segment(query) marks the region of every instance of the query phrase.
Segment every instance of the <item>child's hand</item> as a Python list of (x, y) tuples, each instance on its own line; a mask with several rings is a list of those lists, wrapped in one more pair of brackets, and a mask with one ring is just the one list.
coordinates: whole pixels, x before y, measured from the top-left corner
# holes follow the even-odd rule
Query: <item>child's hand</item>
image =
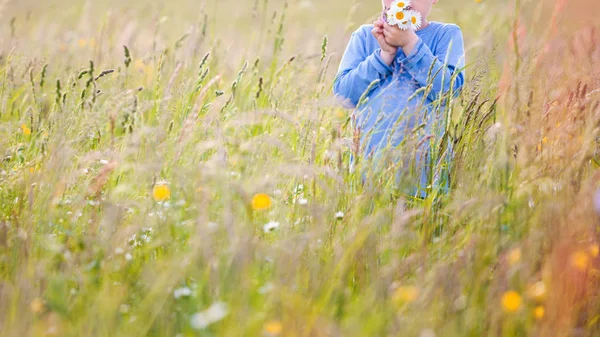
[(390, 45), (386, 40), (384, 33), (384, 22), (380, 19), (373, 23), (374, 29), (373, 27), (372, 33), (377, 40), (380, 46), (381, 50), (381, 56), (384, 61), (387, 65), (391, 65), (397, 53), (398, 47)]
[(385, 38), (386, 43), (391, 46), (398, 47), (402, 48), (405, 54), (408, 55), (411, 53), (419, 38), (413, 30), (403, 30), (396, 26), (392, 26), (384, 22), (382, 23), (383, 27), (383, 34)]

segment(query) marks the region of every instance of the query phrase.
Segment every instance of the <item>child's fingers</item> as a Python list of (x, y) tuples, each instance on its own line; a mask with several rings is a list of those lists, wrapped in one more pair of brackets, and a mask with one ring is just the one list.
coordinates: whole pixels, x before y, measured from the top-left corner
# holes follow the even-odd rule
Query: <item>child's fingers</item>
[(395, 31), (399, 29), (397, 26), (393, 26), (386, 23), (384, 23), (382, 28), (387, 31), (391, 32)]
[(382, 36), (381, 31), (380, 33), (377, 29), (373, 29), (372, 31), (372, 35), (376, 37), (378, 39), (381, 34)]
[(379, 32), (375, 29), (373, 29), (372, 32), (373, 36), (377, 39), (377, 41), (381, 43), (383, 41), (385, 41), (384, 35), (380, 32)]
[(394, 28), (388, 25), (389, 26), (384, 26), (383, 29), (383, 33), (388, 35), (392, 35), (395, 31)]
[(376, 38), (378, 41), (379, 45), (383, 48), (389, 45), (386, 39), (383, 35), (377, 35)]

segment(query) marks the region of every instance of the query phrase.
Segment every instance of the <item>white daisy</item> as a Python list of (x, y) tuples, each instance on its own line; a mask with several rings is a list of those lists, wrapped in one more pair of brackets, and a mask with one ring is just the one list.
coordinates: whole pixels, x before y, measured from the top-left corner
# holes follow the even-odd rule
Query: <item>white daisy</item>
[(422, 17), (419, 11), (411, 10), (406, 12), (407, 18), (410, 28), (411, 29), (416, 31), (417, 30), (421, 27), (422, 23)]
[(388, 24), (392, 25), (396, 25), (400, 22), (405, 20), (405, 15), (406, 17), (405, 11), (402, 10), (394, 7), (392, 7), (387, 13), (387, 18)]
[(392, 8), (388, 13), (388, 23), (391, 25), (395, 25), (399, 27), (400, 29), (405, 30), (410, 28), (408, 14), (409, 11), (406, 11)]
[(337, 219), (343, 219), (344, 215), (345, 214), (341, 211), (339, 211), (335, 213), (336, 220)]
[(264, 232), (266, 233), (275, 231), (280, 225), (279, 223), (274, 221), (270, 221), (270, 222), (264, 225), (263, 228)]
[(406, 30), (410, 29), (410, 24), (408, 20), (404, 20), (406, 21), (398, 22), (396, 25), (402, 30)]
[(393, 9), (405, 10), (406, 9), (411, 5), (411, 1), (409, 0), (396, 0), (391, 3), (390, 7)]
[(299, 200), (298, 198), (298, 203), (299, 205), (303, 205), (303, 206), (308, 204), (308, 200), (304, 198), (300, 198)]

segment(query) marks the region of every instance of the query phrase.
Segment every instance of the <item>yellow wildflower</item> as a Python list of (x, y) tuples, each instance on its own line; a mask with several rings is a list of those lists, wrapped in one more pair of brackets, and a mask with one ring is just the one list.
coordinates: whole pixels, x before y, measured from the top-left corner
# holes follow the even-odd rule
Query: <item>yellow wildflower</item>
[(153, 189), (153, 198), (157, 201), (165, 201), (170, 199), (171, 193), (169, 188), (166, 184), (162, 183), (155, 185)]
[(508, 261), (508, 262), (511, 266), (516, 264), (519, 262), (520, 262), (522, 255), (521, 249), (519, 248), (514, 248), (509, 252), (507, 257)]
[(396, 290), (393, 296), (393, 298), (396, 302), (400, 302), (411, 303), (417, 300), (420, 291), (419, 290), (416, 286), (401, 286), (396, 289)]
[(587, 252), (580, 250), (576, 250), (578, 251), (573, 252), (570, 259), (571, 263), (571, 265), (580, 270), (586, 270), (589, 265), (590, 261), (590, 260), (589, 256)]
[(282, 331), (283, 329), (282, 323), (279, 321), (270, 321), (264, 324), (264, 331), (273, 336), (279, 335)]
[(544, 317), (545, 313), (545, 308), (542, 306), (536, 306), (534, 310), (534, 317), (539, 320), (540, 320)]
[(41, 313), (44, 309), (44, 304), (43, 300), (39, 298), (35, 298), (30, 304), (30, 311), (35, 314), (37, 314)]
[(21, 128), (24, 135), (29, 136), (31, 133), (31, 129), (25, 124), (21, 124)]
[(600, 252), (600, 248), (598, 244), (591, 244), (589, 248), (590, 255), (594, 258), (596, 258), (599, 256)]
[(258, 193), (253, 196), (251, 203), (254, 210), (264, 210), (270, 208), (272, 204), (271, 199), (268, 194), (262, 193)]
[(515, 291), (510, 290), (504, 293), (502, 297), (502, 305), (505, 311), (508, 312), (517, 312), (521, 305), (521, 296)]

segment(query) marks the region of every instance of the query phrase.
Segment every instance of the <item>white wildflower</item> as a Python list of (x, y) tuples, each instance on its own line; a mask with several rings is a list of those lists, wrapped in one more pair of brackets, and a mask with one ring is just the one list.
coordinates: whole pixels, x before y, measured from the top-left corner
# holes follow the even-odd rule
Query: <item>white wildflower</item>
[(271, 282), (267, 283), (257, 290), (261, 294), (265, 294), (273, 290), (274, 286)]
[(462, 295), (457, 298), (456, 299), (453, 304), (454, 304), (454, 308), (457, 310), (464, 310), (467, 306), (467, 297), (463, 295)]
[(422, 19), (421, 15), (418, 11), (412, 10), (408, 11), (407, 12), (407, 17), (410, 28), (411, 29), (416, 31), (417, 30), (421, 27), (422, 23)]
[(279, 222), (271, 221), (269, 222), (263, 226), (263, 229), (265, 233), (271, 232), (277, 230), (280, 225)]
[(427, 328), (427, 329), (422, 330), (419, 336), (420, 337), (436, 337), (436, 336), (435, 332), (431, 329)]
[(344, 215), (344, 212), (340, 211), (336, 212), (335, 215), (336, 219), (343, 219)]
[(399, 10), (404, 10), (411, 6), (411, 1), (409, 0), (394, 0), (390, 5), (391, 8), (395, 8)]
[(175, 299), (178, 299), (182, 297), (187, 297), (191, 296), (192, 292), (190, 288), (186, 287), (180, 287), (182, 288), (175, 289), (173, 293)]
[(125, 260), (127, 261), (131, 261), (133, 258), (132, 254), (128, 253), (126, 253), (125, 256)]
[(296, 186), (293, 191), (294, 194), (298, 194), (302, 192), (303, 192), (304, 188), (305, 187), (301, 184), (300, 184)]
[(191, 320), (191, 326), (195, 329), (203, 329), (212, 324), (221, 320), (228, 315), (228, 309), (225, 303), (221, 302), (218, 302), (213, 304), (207, 309), (201, 312), (192, 315)]

